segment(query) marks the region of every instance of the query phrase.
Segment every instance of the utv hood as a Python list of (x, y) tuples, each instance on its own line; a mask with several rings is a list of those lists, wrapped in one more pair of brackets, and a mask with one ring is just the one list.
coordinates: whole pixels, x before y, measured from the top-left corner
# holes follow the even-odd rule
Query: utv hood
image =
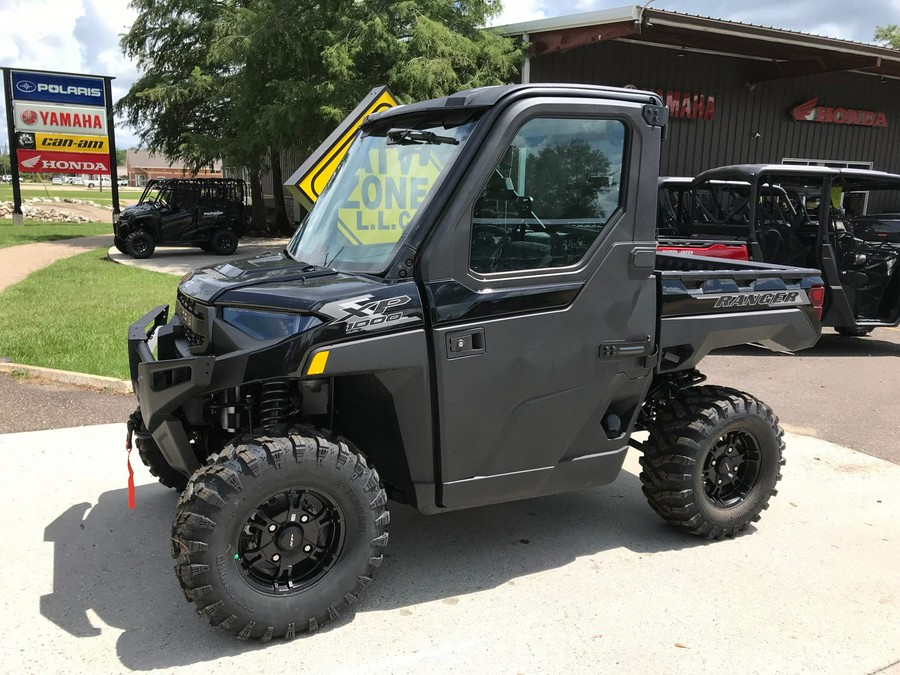
[(195, 270), (180, 286), (180, 292), (205, 304), (270, 308), (294, 311), (315, 311), (333, 301), (374, 293), (389, 285), (380, 279), (342, 273), (297, 262), (282, 252), (235, 260)]
[(119, 216), (119, 220), (127, 220), (144, 214), (155, 213), (158, 211), (156, 207), (148, 203), (141, 204), (130, 206), (122, 210)]

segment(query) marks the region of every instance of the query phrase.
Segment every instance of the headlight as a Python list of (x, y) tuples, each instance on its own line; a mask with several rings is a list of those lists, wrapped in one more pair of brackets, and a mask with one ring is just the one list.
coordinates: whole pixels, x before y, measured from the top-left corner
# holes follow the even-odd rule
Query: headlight
[(268, 340), (288, 337), (308, 330), (322, 323), (317, 317), (309, 315), (227, 307), (223, 311), (223, 317), (224, 321), (240, 330), (244, 333), (258, 340)]

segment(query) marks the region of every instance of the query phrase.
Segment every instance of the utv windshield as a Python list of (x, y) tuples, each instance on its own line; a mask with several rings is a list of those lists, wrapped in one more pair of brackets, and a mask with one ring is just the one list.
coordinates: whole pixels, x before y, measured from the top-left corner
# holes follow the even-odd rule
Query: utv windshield
[(155, 183), (148, 186), (141, 198), (139, 203), (143, 205), (147, 203), (162, 207), (168, 205), (171, 195), (172, 190), (164, 184)]
[(369, 130), (354, 141), (341, 164), (287, 247), (288, 253), (295, 259), (312, 265), (332, 268), (339, 271), (378, 274), (384, 272), (404, 239), (416, 223), (416, 214), (429, 199), (455, 157), (468, 138), (475, 124), (472, 118), (461, 124), (417, 118), (391, 122), (392, 126)]

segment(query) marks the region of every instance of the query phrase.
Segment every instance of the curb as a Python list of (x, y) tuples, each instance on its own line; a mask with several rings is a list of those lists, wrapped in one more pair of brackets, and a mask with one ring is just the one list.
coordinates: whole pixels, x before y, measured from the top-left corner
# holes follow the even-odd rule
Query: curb
[(35, 366), (10, 363), (0, 363), (0, 372), (11, 373), (23, 373), (31, 377), (58, 383), (72, 385), (97, 390), (129, 395), (133, 393), (132, 382), (110, 377), (67, 371)]

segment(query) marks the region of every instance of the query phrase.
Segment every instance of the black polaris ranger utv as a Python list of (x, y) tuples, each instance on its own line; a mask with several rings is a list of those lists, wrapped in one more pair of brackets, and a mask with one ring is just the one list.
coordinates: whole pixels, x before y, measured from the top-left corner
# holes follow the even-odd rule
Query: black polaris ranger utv
[[(889, 223), (889, 216), (864, 216), (866, 210), (877, 213), (900, 208), (900, 175), (868, 170), (782, 165), (742, 165), (714, 168), (691, 179), (670, 179), (660, 186), (660, 211), (674, 213), (667, 207), (675, 200), (679, 207), (677, 229), (681, 244), (697, 247), (715, 246), (735, 257), (771, 263), (821, 268), (827, 284), (823, 323), (845, 336), (865, 336), (877, 327), (900, 325), (900, 243), (871, 228), (871, 223)], [(672, 217), (660, 219), (661, 235), (670, 240), (673, 236)]]
[[(130, 370), (140, 406), (129, 422), (141, 455), (164, 484), (183, 490), (172, 530), (177, 575), (187, 597), (212, 624), (241, 638), (267, 640), (315, 629), (353, 605), (371, 580), (388, 542), (388, 497), (429, 514), (607, 484), (618, 475), (630, 443), (642, 449), (642, 486), (652, 508), (675, 527), (706, 538), (733, 536), (748, 527), (766, 506), (782, 470), (783, 433), (772, 410), (748, 393), (705, 385), (696, 364), (713, 348), (754, 341), (778, 349), (799, 350), (817, 342), (823, 286), (816, 270), (656, 253), (655, 224), (658, 162), (668, 111), (653, 93), (576, 85), (517, 85), (473, 90), (376, 114), (367, 120), (339, 170), (285, 251), (196, 271), (181, 281), (174, 318), (159, 306), (130, 327)], [(631, 438), (636, 429), (650, 432), (643, 444)]]
[(176, 246), (193, 246), (221, 255), (230, 255), (236, 250), (247, 216), (245, 206), (245, 182), (239, 179), (197, 178), (151, 180), (147, 185), (137, 205), (125, 209), (114, 224), (114, 244), (119, 251), (137, 258), (150, 258), (157, 245)]

